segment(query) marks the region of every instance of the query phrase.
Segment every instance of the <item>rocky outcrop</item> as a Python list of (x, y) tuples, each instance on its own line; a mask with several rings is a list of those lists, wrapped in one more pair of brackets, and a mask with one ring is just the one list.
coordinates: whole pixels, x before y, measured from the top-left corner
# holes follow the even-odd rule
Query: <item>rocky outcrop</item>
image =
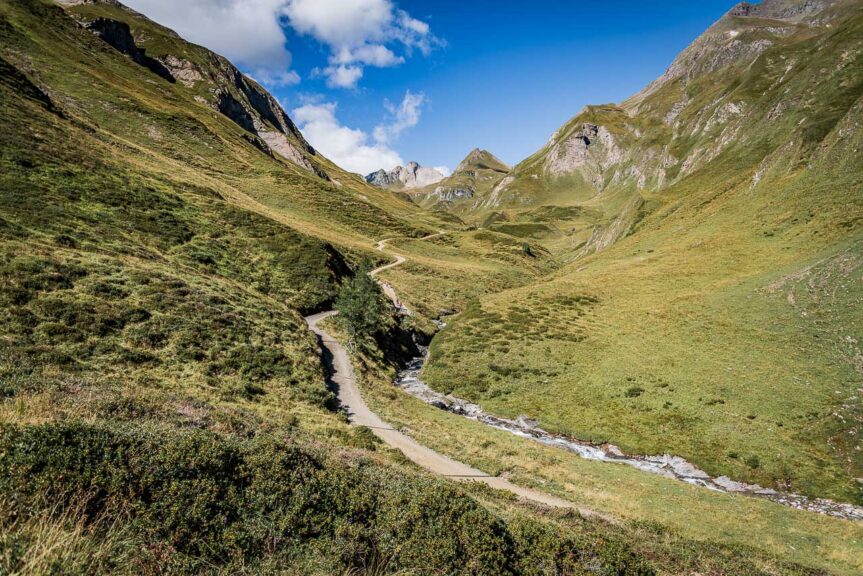
[(441, 172), (435, 169), (421, 166), (416, 162), (410, 162), (404, 167), (398, 166), (389, 173), (382, 169), (366, 176), (366, 181), (375, 186), (383, 188), (394, 187), (399, 187), (405, 189), (414, 189), (426, 187), (439, 182), (445, 178)]
[(204, 78), (200, 70), (195, 64), (190, 61), (182, 59), (172, 55), (169, 55), (158, 59), (161, 64), (168, 70), (172, 77), (179, 81), (185, 86), (190, 87), (203, 80)]
[(172, 83), (176, 81), (167, 68), (158, 60), (147, 56), (146, 51), (137, 46), (128, 24), (107, 18), (99, 18), (86, 22), (83, 25), (116, 50), (130, 57), (133, 61), (168, 81)]
[(817, 14), (830, 5), (830, 0), (806, 0), (802, 2), (798, 0), (765, 0), (759, 4), (755, 4), (748, 2), (742, 2), (730, 10), (729, 15), (735, 17), (756, 17), (773, 19), (797, 21)]
[[(185, 53), (183, 58), (168, 53), (153, 59), (141, 45), (152, 39), (152, 31), (137, 37), (127, 21), (127, 14), (141, 20), (145, 17), (112, 0), (90, 0), (84, 3), (68, 0), (61, 3), (70, 8), (70, 13), (82, 25), (115, 49), (125, 54), (135, 62), (171, 83), (181, 82), (185, 87), (196, 87), (203, 82), (209, 95), (203, 96), (196, 94), (195, 99), (217, 111), (254, 136), (244, 139), (266, 153), (274, 153), (302, 169), (329, 180), (329, 176), (311, 160), (317, 155), (275, 98), (253, 80), (247, 77), (226, 59), (199, 46), (190, 51), (179, 44), (176, 49)], [(114, 19), (102, 17), (94, 19), (74, 12), (74, 5), (90, 3), (114, 7), (126, 14)], [(154, 23), (147, 23), (164, 34), (160, 49), (184, 42), (175, 33)]]
[(403, 183), (405, 188), (419, 188), (440, 182), (444, 178), (443, 174), (434, 168), (422, 167), (417, 162), (411, 162), (400, 171), (398, 178)]
[(439, 201), (446, 202), (454, 202), (458, 200), (471, 198), (476, 194), (474, 189), (467, 187), (459, 187), (439, 186), (434, 189), (433, 196), (436, 197)]
[(317, 170), (315, 167), (303, 154), (283, 133), (276, 131), (258, 130), (258, 134), (271, 150), (300, 167), (313, 172), (325, 179), (329, 179), (325, 172)]
[(605, 127), (590, 123), (583, 123), (581, 128), (553, 144), (546, 160), (545, 169), (546, 174), (552, 177), (568, 176), (579, 172), (584, 180), (594, 185), (597, 190), (601, 190), (604, 182), (604, 174), (611, 168), (620, 163), (623, 154), (613, 134)]
[(390, 175), (383, 169), (381, 169), (376, 172), (370, 174), (365, 177), (365, 180), (370, 184), (377, 187), (384, 188), (388, 187), (391, 183)]

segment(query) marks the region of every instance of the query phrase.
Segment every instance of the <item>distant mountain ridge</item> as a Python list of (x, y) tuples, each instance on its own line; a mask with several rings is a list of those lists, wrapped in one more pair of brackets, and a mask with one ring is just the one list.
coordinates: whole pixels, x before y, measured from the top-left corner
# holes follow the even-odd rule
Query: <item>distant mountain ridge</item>
[(469, 209), (488, 195), (501, 181), (512, 168), (485, 149), (478, 148), (471, 151), (459, 164), (451, 175), (431, 185), (416, 189), (410, 194), (414, 201), (424, 207), (438, 207), (457, 212)]
[(377, 171), (366, 176), (365, 178), (368, 183), (381, 188), (391, 188), (395, 187), (405, 189), (410, 189), (421, 188), (438, 182), (444, 179), (445, 175), (435, 168), (425, 167), (414, 161), (411, 161), (405, 167), (398, 166), (389, 172), (383, 169)]

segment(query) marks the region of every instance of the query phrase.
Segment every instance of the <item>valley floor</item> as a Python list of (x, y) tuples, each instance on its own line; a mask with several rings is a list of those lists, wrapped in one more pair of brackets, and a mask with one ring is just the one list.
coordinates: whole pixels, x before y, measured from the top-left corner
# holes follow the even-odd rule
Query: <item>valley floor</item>
[[(760, 501), (747, 496), (723, 494), (660, 477), (645, 476), (643, 471), (620, 470), (620, 466), (583, 461), (552, 446), (532, 447), (525, 436), (508, 438), (501, 427), (489, 429), (475, 418), (460, 422), (461, 418), (392, 390), (391, 379), (359, 378), (365, 384), (362, 394), (346, 351), (337, 340), (317, 325), (333, 316), (330, 312), (306, 318), (326, 350), (333, 383), (354, 425), (367, 427), (387, 444), (400, 450), (411, 460), (435, 474), (460, 480), (476, 480), (534, 501), (556, 506), (577, 507), (582, 514), (611, 518), (626, 518), (660, 522), (696, 540), (721, 541), (747, 547), (758, 541), (757, 547), (807, 565), (829, 567), (841, 574), (854, 574), (863, 569), (863, 526), (859, 521), (843, 520), (786, 508), (781, 504)], [(401, 248), (394, 261), (375, 270), (374, 275), (399, 268), (411, 259)], [(860, 512), (852, 506), (823, 502), (823, 510), (833, 509), (840, 516), (854, 517)], [(375, 248), (383, 252), (394, 239), (380, 241)], [(362, 396), (366, 395), (374, 408), (386, 416), (382, 417), (369, 408)], [(389, 295), (397, 306), (401, 304), (390, 285)], [(803, 500), (785, 499), (788, 506), (799, 506)], [(695, 524), (690, 521), (694, 514), (702, 520)], [(811, 509), (819, 509), (813, 500)]]

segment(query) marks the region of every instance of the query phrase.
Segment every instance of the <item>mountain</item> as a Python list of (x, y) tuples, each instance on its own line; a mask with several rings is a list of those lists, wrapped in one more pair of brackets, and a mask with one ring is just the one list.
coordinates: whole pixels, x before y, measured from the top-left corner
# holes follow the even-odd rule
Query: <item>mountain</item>
[(483, 297), (433, 342), (431, 360), (424, 373), (430, 385), (505, 417), (529, 416), (546, 429), (592, 441), (609, 441), (631, 454), (676, 454), (713, 473), (756, 484), (863, 504), (861, 441), (861, 308), (853, 303), (863, 295), (863, 129), (863, 3), (856, 1), (769, 1), (736, 6), (686, 49), (660, 78), (624, 103), (588, 106), (558, 130), (541, 150), (514, 167), (473, 214), (461, 215), (493, 230), (535, 240), (567, 264), (536, 284)]
[[(764, 163), (753, 176), (757, 180), (779, 162), (778, 154), (792, 154), (780, 144), (808, 150), (853, 103), (852, 90), (839, 105), (833, 93), (820, 93), (801, 84), (801, 77), (813, 78), (807, 55), (794, 49), (815, 36), (825, 39), (857, 6), (856, 1), (766, 1), (758, 5), (741, 3), (711, 27), (675, 60), (664, 75), (624, 103), (588, 106), (554, 133), (543, 148), (515, 167), (487, 197), (458, 214), (480, 224), (507, 221), (512, 232), (520, 226), (544, 239), (550, 245), (575, 247), (574, 257), (603, 249), (626, 235), (650, 208), (651, 196), (698, 172), (716, 159), (737, 149), (745, 162)], [(806, 98), (814, 98), (809, 115), (802, 113), (800, 107)], [(756, 69), (770, 75), (771, 81), (756, 77)], [(853, 58), (841, 67), (853, 67)], [(770, 60), (771, 53), (782, 61)]]
[(416, 162), (409, 162), (405, 167), (399, 166), (388, 172), (382, 169), (366, 176), (366, 181), (375, 186), (382, 188), (389, 188), (409, 190), (426, 186), (436, 183), (444, 179), (444, 174), (434, 168), (422, 167)]
[(414, 191), (411, 195), (415, 202), (425, 207), (445, 207), (457, 213), (462, 206), (474, 205), (488, 194), (502, 179), (511, 168), (486, 150), (475, 149), (466, 156), (450, 176), (442, 179), (433, 186), (428, 186)]

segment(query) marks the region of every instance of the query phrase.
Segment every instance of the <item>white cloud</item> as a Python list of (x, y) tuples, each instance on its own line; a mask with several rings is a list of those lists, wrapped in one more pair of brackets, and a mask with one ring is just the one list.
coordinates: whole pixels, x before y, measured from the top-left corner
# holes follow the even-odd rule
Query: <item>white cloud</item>
[[(405, 163), (399, 154), (390, 146), (402, 133), (418, 124), (421, 116), (422, 107), (427, 100), (424, 94), (407, 91), (401, 103), (397, 106), (385, 100), (384, 106), (388, 114), (387, 121), (377, 126), (370, 137), (366, 132), (342, 125), (336, 117), (337, 105), (331, 102), (323, 102), (316, 98), (307, 99), (305, 105), (293, 110), (292, 116), (308, 141), (326, 156), (344, 169), (364, 175), (381, 169), (390, 170)], [(448, 167), (437, 168), (446, 175), (450, 174)]]
[(317, 69), (312, 73), (315, 75), (324, 75), (327, 79), (327, 86), (331, 88), (354, 88), (363, 75), (363, 68), (358, 66), (352, 66), (340, 65), (338, 66), (329, 66), (323, 69)]
[(382, 41), (386, 40), (394, 18), (392, 3), (388, 0), (287, 0), (285, 11), (291, 25), (297, 32), (309, 35), (333, 47), (350, 47), (360, 45), (368, 41)]
[(176, 31), (185, 38), (226, 56), (254, 77), (269, 85), (292, 85), (299, 82), (299, 75), (291, 69), (292, 54), (286, 47), (287, 39), (283, 27), (287, 22), (298, 33), (310, 36), (327, 45), (330, 52), (328, 65), (318, 71), (327, 78), (329, 87), (354, 88), (362, 77), (364, 66), (389, 67), (403, 64), (405, 57), (396, 53), (392, 47), (399, 46), (409, 56), (415, 48), (425, 55), (442, 42), (432, 34), (428, 24), (412, 17), (405, 11), (397, 8), (392, 0), (185, 0), (179, 8), (177, 0), (126, 0), (126, 4)]
[(272, 85), (285, 85), (296, 84), (299, 80), (297, 73), (290, 70), (292, 57), (286, 46), (286, 37), (281, 23), (287, 0), (185, 0), (180, 4), (175, 0), (123, 0), (127, 5), (177, 32), (187, 40), (204, 46), (227, 57), (261, 82)]
[(398, 65), (404, 63), (405, 59), (401, 56), (397, 56), (387, 47), (380, 45), (362, 45), (352, 50), (343, 48), (336, 54), (331, 57), (331, 62), (337, 64), (345, 64), (360, 63), (378, 67), (388, 67)]
[(329, 66), (323, 69), (322, 73), (330, 78), (328, 84), (332, 87), (354, 88), (362, 76), (362, 66), (389, 67), (404, 63), (404, 57), (396, 54), (387, 44), (401, 44), (408, 54), (415, 48), (427, 55), (434, 46), (443, 43), (431, 33), (428, 24), (412, 17), (403, 10), (397, 9), (391, 0), (285, 0), (284, 13), (293, 29), (302, 34), (308, 35), (327, 45), (330, 50)]
[(270, 70), (260, 69), (251, 70), (248, 75), (260, 83), (270, 86), (293, 86), (300, 83), (301, 79), (298, 73), (292, 70), (281, 72), (275, 72)]
[(420, 119), (422, 106), (426, 103), (426, 96), (422, 93), (414, 94), (408, 90), (405, 95), (400, 105), (396, 106), (389, 102), (385, 102), (385, 106), (391, 117), (391, 122), (388, 124), (382, 124), (376, 127), (373, 133), (376, 141), (380, 143), (385, 144), (397, 139), (404, 131), (417, 125)]
[(434, 167), (434, 169), (441, 173), (444, 177), (449, 177), (452, 173), (450, 168), (446, 166), (436, 166), (438, 167)]
[(333, 103), (310, 103), (293, 110), (292, 115), (307, 140), (317, 149), (335, 163), (346, 170), (365, 175), (383, 168), (389, 170), (405, 163), (398, 153), (384, 144), (371, 142), (367, 134), (361, 130), (354, 129), (341, 125), (336, 116), (337, 105)]

